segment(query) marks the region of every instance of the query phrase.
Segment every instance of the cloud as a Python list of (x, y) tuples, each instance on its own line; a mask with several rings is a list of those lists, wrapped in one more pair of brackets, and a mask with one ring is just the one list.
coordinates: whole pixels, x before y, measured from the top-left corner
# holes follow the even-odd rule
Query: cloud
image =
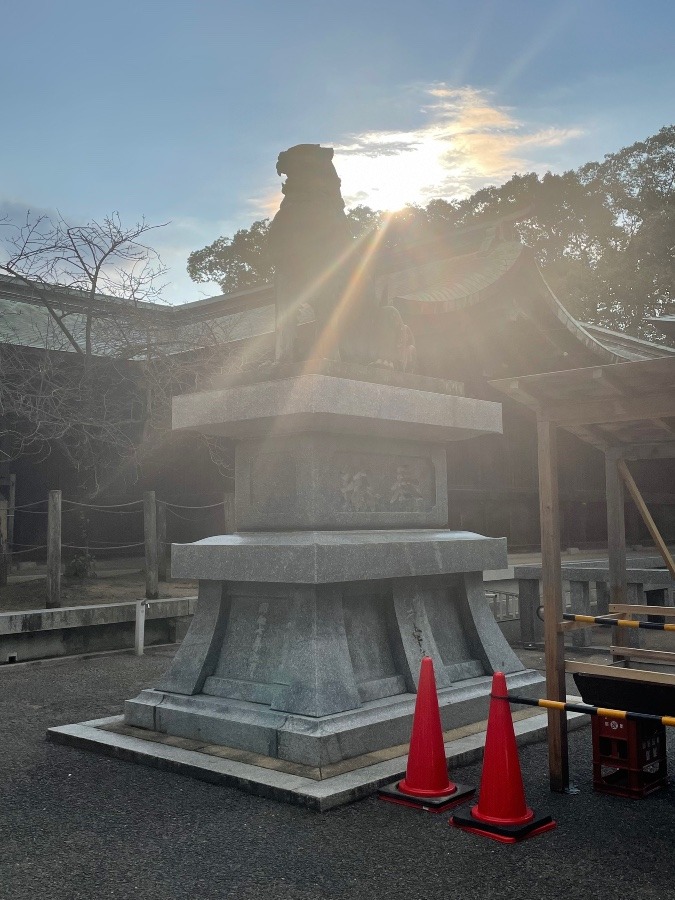
[(376, 131), (354, 134), (335, 144), (335, 164), (342, 181), (343, 194), (348, 206), (359, 202), (380, 209), (396, 209), (408, 203), (424, 204), (435, 198), (449, 199), (467, 196), (484, 185), (507, 180), (516, 171), (529, 170), (542, 171), (551, 166), (534, 159), (540, 151), (558, 146), (581, 134), (576, 128), (531, 127), (517, 119), (510, 108), (496, 104), (489, 92), (469, 87), (452, 88), (442, 82), (421, 88), (423, 124), (411, 131)]

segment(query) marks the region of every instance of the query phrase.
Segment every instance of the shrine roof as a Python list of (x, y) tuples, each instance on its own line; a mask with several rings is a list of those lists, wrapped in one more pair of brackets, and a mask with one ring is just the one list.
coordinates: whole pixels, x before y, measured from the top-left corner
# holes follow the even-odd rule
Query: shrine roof
[(584, 441), (603, 450), (644, 448), (647, 455), (658, 456), (661, 449), (671, 451), (675, 444), (675, 355), (636, 361), (489, 381), (493, 388), (536, 411), (538, 415), (565, 428)]

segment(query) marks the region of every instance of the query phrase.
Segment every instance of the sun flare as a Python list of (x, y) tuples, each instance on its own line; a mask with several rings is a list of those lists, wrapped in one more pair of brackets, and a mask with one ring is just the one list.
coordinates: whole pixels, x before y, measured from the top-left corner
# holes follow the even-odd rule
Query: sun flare
[(408, 204), (425, 204), (435, 198), (461, 198), (488, 184), (507, 179), (517, 170), (527, 165), (530, 169), (542, 168), (526, 157), (525, 151), (558, 145), (581, 133), (574, 129), (527, 129), (509, 110), (494, 103), (487, 92), (470, 88), (452, 89), (443, 84), (428, 86), (424, 91), (423, 124), (415, 130), (369, 132), (353, 135), (346, 141), (335, 145), (335, 164), (342, 181), (342, 190), (348, 207), (363, 204), (379, 210), (395, 211)]

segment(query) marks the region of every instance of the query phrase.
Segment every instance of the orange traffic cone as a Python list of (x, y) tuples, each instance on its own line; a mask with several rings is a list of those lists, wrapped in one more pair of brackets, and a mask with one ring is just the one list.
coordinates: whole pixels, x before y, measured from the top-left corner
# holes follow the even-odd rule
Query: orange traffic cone
[(469, 811), (457, 813), (451, 817), (450, 824), (470, 832), (486, 836), (505, 843), (513, 843), (553, 829), (557, 825), (550, 816), (537, 816), (526, 804), (515, 736), (507, 693), (506, 679), (503, 673), (498, 672), (493, 675), (492, 691), (485, 745), (484, 760), (478, 804)]
[(432, 659), (425, 656), (421, 662), (420, 675), (406, 773), (403, 780), (380, 789), (378, 795), (383, 800), (430, 811), (441, 812), (459, 803), (475, 793), (475, 788), (453, 783), (449, 778)]

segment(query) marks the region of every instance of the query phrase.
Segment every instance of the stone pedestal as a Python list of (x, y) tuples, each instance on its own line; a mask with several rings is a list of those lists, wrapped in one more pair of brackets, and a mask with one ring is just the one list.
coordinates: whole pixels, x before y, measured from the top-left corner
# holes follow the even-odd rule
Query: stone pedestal
[(171, 667), (159, 684), (125, 704), (126, 723), (318, 767), (408, 741), (420, 662), (423, 655), (433, 658), (444, 728), (457, 727), (485, 717), (492, 673), (498, 669), (507, 673), (510, 686), (525, 692), (541, 683), (540, 675), (526, 670), (508, 646), (486, 603), (481, 571), (506, 567), (506, 540), (443, 529), (447, 521), (447, 475), (444, 445), (448, 441), (501, 430), (500, 405), (459, 396), (442, 382), (417, 387), (413, 376), (395, 385), (370, 373), (368, 381), (316, 372), (174, 398), (174, 426), (227, 435), (236, 440), (235, 501), (237, 533), (172, 547), (172, 573), (177, 577), (199, 579), (199, 600), (192, 625)]

